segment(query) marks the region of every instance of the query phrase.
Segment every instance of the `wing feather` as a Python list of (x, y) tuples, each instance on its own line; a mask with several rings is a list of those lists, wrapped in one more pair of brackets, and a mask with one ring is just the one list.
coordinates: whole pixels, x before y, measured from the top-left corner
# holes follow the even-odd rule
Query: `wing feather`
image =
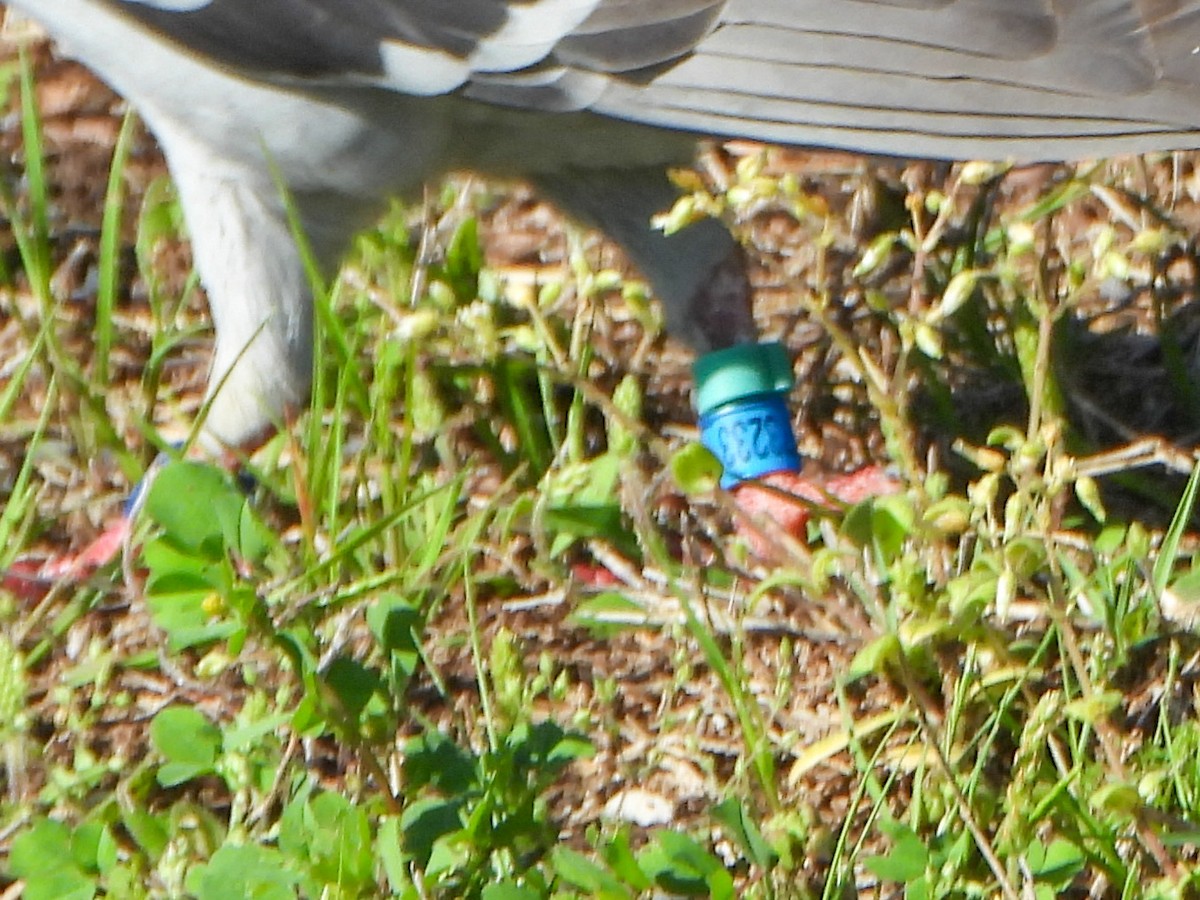
[(1041, 157), (1200, 143), (1200, 0), (454, 0), (105, 0), (187, 47), (255, 78), (318, 87), (356, 81), (407, 93), (458, 93), (481, 102), (545, 111), (588, 110), (670, 128), (880, 152)]

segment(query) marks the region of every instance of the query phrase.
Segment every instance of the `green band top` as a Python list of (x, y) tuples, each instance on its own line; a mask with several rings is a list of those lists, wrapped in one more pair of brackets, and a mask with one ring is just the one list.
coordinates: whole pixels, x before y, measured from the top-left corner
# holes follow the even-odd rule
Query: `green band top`
[(727, 403), (758, 394), (776, 394), (789, 391), (794, 383), (790, 357), (784, 347), (778, 341), (756, 344), (744, 344), (708, 353), (696, 360), (693, 366), (698, 412), (702, 415)]

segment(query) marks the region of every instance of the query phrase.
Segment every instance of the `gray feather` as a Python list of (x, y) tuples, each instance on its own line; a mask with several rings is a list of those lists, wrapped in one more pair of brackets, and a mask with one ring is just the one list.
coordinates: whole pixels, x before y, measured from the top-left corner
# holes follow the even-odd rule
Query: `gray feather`
[(194, 9), (128, 0), (101, 0), (200, 55), (259, 80), (315, 91), (357, 82), (414, 94), (458, 93), (481, 102), (548, 113), (591, 109), (616, 117), (701, 133), (919, 155), (1048, 157), (1198, 143), (1200, 68), (1200, 4), (1195, 0), (607, 0), (215, 0)]

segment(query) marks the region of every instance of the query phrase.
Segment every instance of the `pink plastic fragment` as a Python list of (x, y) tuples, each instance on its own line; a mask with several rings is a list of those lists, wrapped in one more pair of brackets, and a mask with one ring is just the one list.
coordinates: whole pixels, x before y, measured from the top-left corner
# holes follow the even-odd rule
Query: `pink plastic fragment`
[(834, 509), (837, 504), (852, 505), (873, 496), (882, 496), (898, 492), (903, 486), (880, 466), (869, 466), (852, 473), (823, 477), (809, 475), (807, 469), (800, 472), (778, 472), (767, 475), (755, 482), (744, 483), (733, 489), (735, 501), (743, 515), (738, 516), (736, 526), (738, 533), (747, 540), (754, 554), (764, 560), (774, 559), (778, 553), (778, 543), (763, 532), (762, 527), (766, 523), (804, 544), (806, 537), (806, 527), (814, 508)]

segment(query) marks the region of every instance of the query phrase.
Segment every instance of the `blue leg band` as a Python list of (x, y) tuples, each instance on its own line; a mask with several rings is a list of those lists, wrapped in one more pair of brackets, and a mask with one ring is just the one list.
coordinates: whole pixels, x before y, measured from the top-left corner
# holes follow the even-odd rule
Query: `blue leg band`
[(786, 400), (793, 383), (790, 361), (784, 348), (778, 343), (742, 345), (706, 354), (694, 364), (701, 442), (721, 461), (724, 471), (720, 485), (727, 490), (742, 481), (779, 471), (800, 471), (801, 465)]

